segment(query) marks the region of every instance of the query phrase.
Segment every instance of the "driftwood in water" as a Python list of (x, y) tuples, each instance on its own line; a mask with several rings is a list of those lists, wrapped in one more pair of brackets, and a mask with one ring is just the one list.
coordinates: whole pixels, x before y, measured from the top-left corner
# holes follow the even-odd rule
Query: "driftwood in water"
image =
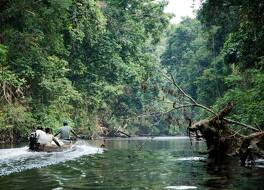
[(105, 136), (110, 137), (132, 137), (127, 133), (122, 131), (118, 128), (119, 129), (113, 128), (107, 128), (107, 130), (105, 134)]
[(190, 131), (200, 131), (203, 137), (206, 141), (207, 147), (208, 148), (207, 152), (210, 158), (214, 159), (217, 161), (221, 161), (224, 157), (228, 156), (239, 155), (242, 165), (245, 165), (247, 161), (254, 163), (255, 158), (259, 157), (264, 158), (264, 132), (256, 132), (251, 134), (247, 136), (244, 136), (238, 133), (232, 131), (228, 126), (230, 123), (223, 118), (228, 115), (234, 106), (234, 103), (229, 103), (226, 107), (213, 117), (206, 119), (202, 120), (191, 125), (189, 128)]
[(106, 122), (101, 120), (97, 123), (97, 128), (101, 129), (100, 130), (100, 134), (99, 134), (100, 136), (111, 137), (132, 137), (127, 133), (125, 132), (120, 130), (120, 128), (114, 128), (109, 126), (111, 125)]
[(126, 137), (130, 137), (132, 136), (122, 131), (118, 130), (116, 130), (116, 133), (119, 133), (125, 135)]
[[(202, 136), (206, 141), (208, 149), (206, 153), (212, 158), (216, 161), (221, 161), (224, 157), (228, 156), (239, 155), (242, 165), (245, 165), (247, 161), (254, 162), (255, 158), (264, 158), (264, 132), (254, 127), (240, 122), (225, 118), (230, 113), (234, 106), (234, 102), (231, 102), (222, 110), (216, 113), (211, 109), (199, 103), (184, 91), (178, 84), (173, 76), (163, 75), (182, 95), (186, 99), (185, 104), (181, 105), (177, 105), (173, 102), (173, 109), (168, 112), (178, 109), (182, 109), (188, 107), (198, 107), (212, 114), (213, 116), (209, 118), (200, 121), (193, 124), (189, 120), (190, 126), (189, 124), (188, 130), (197, 134), (202, 134)], [(253, 133), (247, 136), (235, 132), (228, 126), (235, 125), (246, 128), (253, 131)]]

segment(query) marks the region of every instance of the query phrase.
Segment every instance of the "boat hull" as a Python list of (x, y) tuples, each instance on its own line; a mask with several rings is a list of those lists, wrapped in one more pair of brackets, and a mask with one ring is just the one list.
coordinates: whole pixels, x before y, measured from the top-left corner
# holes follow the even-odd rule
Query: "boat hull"
[(38, 151), (41, 152), (61, 152), (66, 150), (71, 149), (72, 145), (73, 144), (66, 144), (68, 145), (64, 145), (60, 147), (59, 147), (56, 145), (50, 145), (40, 146)]
[(73, 145), (71, 141), (63, 141), (63, 145), (60, 146), (60, 147), (54, 144), (44, 145), (37, 145), (32, 148), (29, 148), (29, 150), (39, 152), (61, 152), (72, 148), (72, 144)]

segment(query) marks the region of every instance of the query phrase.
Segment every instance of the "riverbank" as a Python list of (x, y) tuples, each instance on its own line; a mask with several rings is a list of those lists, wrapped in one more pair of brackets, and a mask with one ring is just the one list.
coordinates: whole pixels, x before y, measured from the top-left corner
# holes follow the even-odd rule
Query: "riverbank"
[(24, 135), (17, 130), (12, 127), (4, 127), (6, 128), (1, 128), (0, 131), (0, 144), (16, 144), (27, 141), (27, 137), (28, 135), (26, 132)]
[[(74, 129), (81, 139), (86, 140), (93, 140), (107, 138), (111, 138), (118, 137), (122, 138), (139, 137), (169, 137), (181, 136), (185, 135), (180, 133), (172, 134), (164, 134), (156, 135), (146, 134), (140, 133), (132, 135), (127, 131), (122, 130), (114, 128), (98, 127), (97, 127), (95, 131), (90, 131), (84, 128)], [(7, 127), (3, 128), (0, 128), (0, 144), (17, 144), (25, 142), (28, 142), (28, 137), (32, 131), (33, 130), (23, 130), (23, 132), (11, 127)]]

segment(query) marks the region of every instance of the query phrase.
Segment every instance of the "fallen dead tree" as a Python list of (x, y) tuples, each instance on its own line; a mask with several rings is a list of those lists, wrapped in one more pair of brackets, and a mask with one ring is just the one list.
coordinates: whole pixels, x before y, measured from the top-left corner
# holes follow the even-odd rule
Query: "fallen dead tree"
[(191, 125), (188, 129), (191, 131), (200, 131), (203, 137), (206, 141), (207, 147), (208, 149), (206, 153), (209, 155), (209, 158), (219, 161), (223, 160), (227, 156), (234, 156), (236, 155), (240, 157), (241, 162), (242, 166), (248, 163), (254, 164), (254, 160), (259, 157), (264, 158), (264, 132), (255, 132), (250, 134), (246, 136), (238, 133), (229, 128), (230, 123), (223, 118), (228, 115), (234, 106), (235, 105), (231, 102), (222, 110), (216, 115), (210, 118), (205, 119), (195, 123)]
[[(199, 107), (212, 114), (212, 116), (208, 118), (192, 123), (191, 120), (188, 129), (189, 132), (195, 132), (195, 134), (200, 134), (206, 141), (207, 147), (207, 151), (203, 153), (208, 155), (209, 158), (219, 162), (230, 156), (239, 156), (241, 161), (241, 165), (245, 166), (247, 164), (255, 164), (254, 160), (257, 158), (264, 158), (264, 132), (252, 126), (236, 121), (226, 118), (234, 107), (236, 105), (232, 102), (228, 103), (223, 109), (218, 112), (216, 112), (209, 108), (197, 102), (180, 87), (172, 75), (169, 78), (166, 74), (165, 77), (188, 101), (186, 104), (180, 105), (173, 104), (173, 109), (169, 111), (189, 107)], [(229, 127), (232, 125), (236, 125), (247, 129), (252, 132), (248, 135), (244, 135), (239, 133), (240, 130), (234, 131)]]

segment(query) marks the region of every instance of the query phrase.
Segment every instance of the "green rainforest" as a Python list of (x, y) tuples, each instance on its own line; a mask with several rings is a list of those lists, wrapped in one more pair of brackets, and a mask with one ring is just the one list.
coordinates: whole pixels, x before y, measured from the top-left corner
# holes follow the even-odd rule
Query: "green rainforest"
[[(204, 0), (194, 18), (183, 18), (179, 24), (171, 24), (170, 19), (174, 16), (164, 12), (167, 1), (145, 0), (0, 0), (0, 142), (16, 142), (25, 140), (30, 132), (39, 126), (52, 128), (55, 132), (66, 120), (82, 137), (90, 138), (102, 135), (116, 136), (117, 130), (132, 136), (185, 135), (189, 120), (196, 121), (212, 116), (212, 112), (216, 113), (231, 102), (233, 107), (227, 118), (260, 131), (264, 130), (264, 2), (260, 0)], [(233, 124), (231, 129), (245, 135), (249, 133), (249, 129)]]

